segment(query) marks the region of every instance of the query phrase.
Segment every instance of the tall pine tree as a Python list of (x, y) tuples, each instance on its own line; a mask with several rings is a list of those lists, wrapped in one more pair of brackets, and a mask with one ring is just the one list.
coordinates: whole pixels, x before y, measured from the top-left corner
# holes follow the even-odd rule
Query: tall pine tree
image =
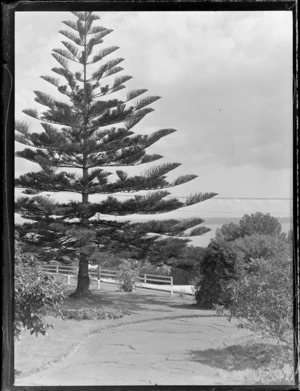
[[(16, 121), (16, 140), (28, 147), (15, 155), (40, 165), (40, 171), (25, 174), (16, 179), (16, 187), (26, 189), (22, 192), (31, 197), (20, 197), (16, 203), (16, 211), (29, 222), (18, 227), (21, 239), (39, 251), (45, 260), (70, 252), (78, 254), (79, 258), (78, 282), (75, 297), (89, 294), (88, 260), (91, 255), (104, 249), (116, 252), (126, 250), (142, 258), (160, 236), (185, 238), (205, 233), (205, 227), (196, 227), (204, 221), (198, 218), (177, 221), (173, 219), (132, 224), (104, 217), (108, 215), (123, 216), (134, 214), (154, 214), (168, 212), (206, 200), (216, 195), (215, 193), (199, 193), (188, 196), (184, 202), (169, 196), (167, 189), (193, 180), (197, 175), (183, 175), (170, 183), (165, 176), (181, 164), (170, 163), (153, 166), (142, 175), (129, 176), (122, 168), (153, 162), (163, 157), (156, 154), (147, 154), (146, 149), (161, 138), (173, 133), (175, 129), (161, 129), (149, 135), (135, 134), (132, 129), (143, 117), (154, 110), (149, 105), (158, 100), (158, 96), (139, 97), (148, 90), (142, 89), (129, 91), (123, 100), (115, 97), (131, 77), (123, 74), (122, 58), (106, 59), (119, 48), (115, 46), (98, 49), (103, 42), (103, 38), (113, 31), (98, 24), (99, 17), (92, 12), (72, 12), (78, 20), (62, 22), (69, 29), (60, 31), (64, 38), (62, 42), (64, 48), (54, 49), (52, 54), (59, 65), (51, 70), (58, 76), (40, 76), (51, 85), (65, 98), (59, 100), (43, 92), (35, 91), (35, 101), (46, 108), (40, 113), (34, 109), (25, 109), (24, 113), (38, 120), (43, 128), (34, 133), (25, 122)], [(58, 203), (45, 196), (44, 192), (72, 192), (81, 194), (81, 202)], [(147, 190), (123, 201), (111, 195), (118, 192), (134, 193)], [(101, 202), (91, 202), (90, 195), (97, 194), (108, 195)], [(115, 179), (108, 178), (114, 172)], [(122, 76), (114, 76), (120, 72)]]

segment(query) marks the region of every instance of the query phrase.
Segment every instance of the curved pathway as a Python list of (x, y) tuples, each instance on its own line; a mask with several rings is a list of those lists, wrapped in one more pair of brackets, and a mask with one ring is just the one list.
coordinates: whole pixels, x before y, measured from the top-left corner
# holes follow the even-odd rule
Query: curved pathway
[[(233, 370), (235, 365), (240, 358), (234, 356), (230, 347), (238, 344), (249, 338), (250, 333), (246, 331), (238, 331), (235, 325), (228, 322), (226, 318), (213, 316), (203, 311), (197, 314), (177, 316), (173, 313), (159, 314), (155, 320), (139, 319), (130, 323), (122, 322), (98, 331), (99, 333), (88, 337), (65, 361), (45, 370), (30, 376), (18, 379), (15, 385), (33, 386), (38, 385), (149, 385), (200, 385), (243, 384), (245, 375), (249, 374), (250, 365), (246, 365), (241, 371)], [(224, 367), (224, 357), (226, 362)]]

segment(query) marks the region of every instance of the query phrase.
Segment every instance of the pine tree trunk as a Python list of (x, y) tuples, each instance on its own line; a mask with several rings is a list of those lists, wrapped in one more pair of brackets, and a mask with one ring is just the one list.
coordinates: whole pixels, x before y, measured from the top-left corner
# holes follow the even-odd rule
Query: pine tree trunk
[(80, 256), (78, 275), (77, 286), (76, 291), (70, 295), (70, 297), (77, 298), (91, 295), (91, 293), (89, 290), (90, 280), (88, 270), (88, 260), (87, 256), (81, 253)]

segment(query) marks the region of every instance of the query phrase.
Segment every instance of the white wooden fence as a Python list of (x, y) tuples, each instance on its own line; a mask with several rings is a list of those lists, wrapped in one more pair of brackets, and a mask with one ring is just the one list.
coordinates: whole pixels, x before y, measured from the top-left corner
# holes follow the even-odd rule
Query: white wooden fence
[(71, 277), (77, 277), (78, 271), (78, 267), (74, 266), (56, 265), (42, 265), (41, 267), (40, 265), (40, 270), (46, 273), (53, 274), (58, 274), (67, 276), (67, 284), (70, 285), (71, 283)]
[[(147, 274), (143, 274), (138, 277), (138, 280), (135, 285), (136, 288), (156, 290), (165, 290), (169, 291), (172, 296), (173, 294), (173, 277), (160, 275)], [(89, 275), (97, 280), (97, 289), (101, 290), (100, 289), (101, 285), (101, 281), (106, 283), (119, 284), (118, 277), (119, 271), (115, 270), (105, 269), (100, 268), (99, 264), (95, 269), (89, 270)], [(74, 266), (56, 265), (44, 265), (39, 267), (41, 271), (52, 274), (58, 274), (67, 276), (67, 284), (70, 285), (71, 283), (71, 277), (77, 277), (78, 273), (78, 267)]]

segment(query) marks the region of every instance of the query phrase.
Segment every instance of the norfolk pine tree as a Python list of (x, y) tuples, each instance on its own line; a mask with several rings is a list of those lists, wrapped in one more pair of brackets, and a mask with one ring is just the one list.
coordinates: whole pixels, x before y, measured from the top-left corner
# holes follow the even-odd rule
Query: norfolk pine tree
[[(205, 233), (205, 227), (196, 227), (204, 221), (199, 218), (180, 220), (151, 221), (133, 224), (107, 219), (104, 215), (124, 216), (137, 213), (150, 215), (168, 212), (206, 200), (216, 195), (215, 193), (198, 193), (189, 195), (183, 203), (175, 198), (167, 197), (170, 193), (165, 189), (183, 184), (193, 179), (196, 175), (181, 176), (169, 183), (165, 175), (178, 167), (180, 163), (169, 163), (153, 166), (141, 175), (130, 176), (120, 168), (152, 163), (163, 157), (156, 154), (147, 154), (146, 149), (161, 138), (173, 133), (175, 129), (161, 129), (149, 135), (135, 134), (132, 129), (154, 108), (148, 106), (158, 100), (158, 96), (139, 97), (148, 90), (140, 89), (128, 92), (125, 99), (117, 98), (115, 93), (125, 88), (124, 83), (132, 77), (123, 74), (122, 58), (106, 59), (119, 48), (115, 46), (99, 49), (105, 36), (113, 31), (98, 24), (99, 17), (92, 12), (72, 12), (78, 20), (62, 22), (69, 28), (60, 32), (64, 37), (62, 43), (65, 48), (53, 49), (52, 55), (60, 66), (51, 69), (59, 77), (40, 76), (53, 86), (64, 98), (59, 100), (39, 91), (35, 91), (35, 101), (46, 108), (40, 113), (34, 109), (25, 109), (24, 113), (38, 120), (43, 128), (33, 133), (28, 124), (21, 121), (16, 121), (16, 141), (28, 146), (15, 155), (40, 165), (40, 171), (25, 174), (15, 179), (16, 187), (26, 189), (22, 192), (32, 197), (20, 197), (16, 203), (16, 211), (29, 222), (17, 227), (22, 240), (41, 253), (45, 261), (64, 253), (73, 252), (79, 255), (79, 267), (77, 288), (73, 295), (77, 297), (89, 294), (88, 260), (91, 255), (104, 249), (113, 251), (130, 250), (142, 257), (160, 235), (185, 238)], [(71, 192), (81, 194), (81, 202), (56, 203), (42, 192)], [(111, 195), (118, 192), (133, 193), (146, 190), (143, 195), (133, 194), (132, 198), (121, 201)], [(107, 195), (102, 201), (92, 203), (89, 197), (96, 194)], [(114, 173), (116, 178), (109, 181), (109, 176)], [(122, 76), (114, 76), (120, 72)]]

